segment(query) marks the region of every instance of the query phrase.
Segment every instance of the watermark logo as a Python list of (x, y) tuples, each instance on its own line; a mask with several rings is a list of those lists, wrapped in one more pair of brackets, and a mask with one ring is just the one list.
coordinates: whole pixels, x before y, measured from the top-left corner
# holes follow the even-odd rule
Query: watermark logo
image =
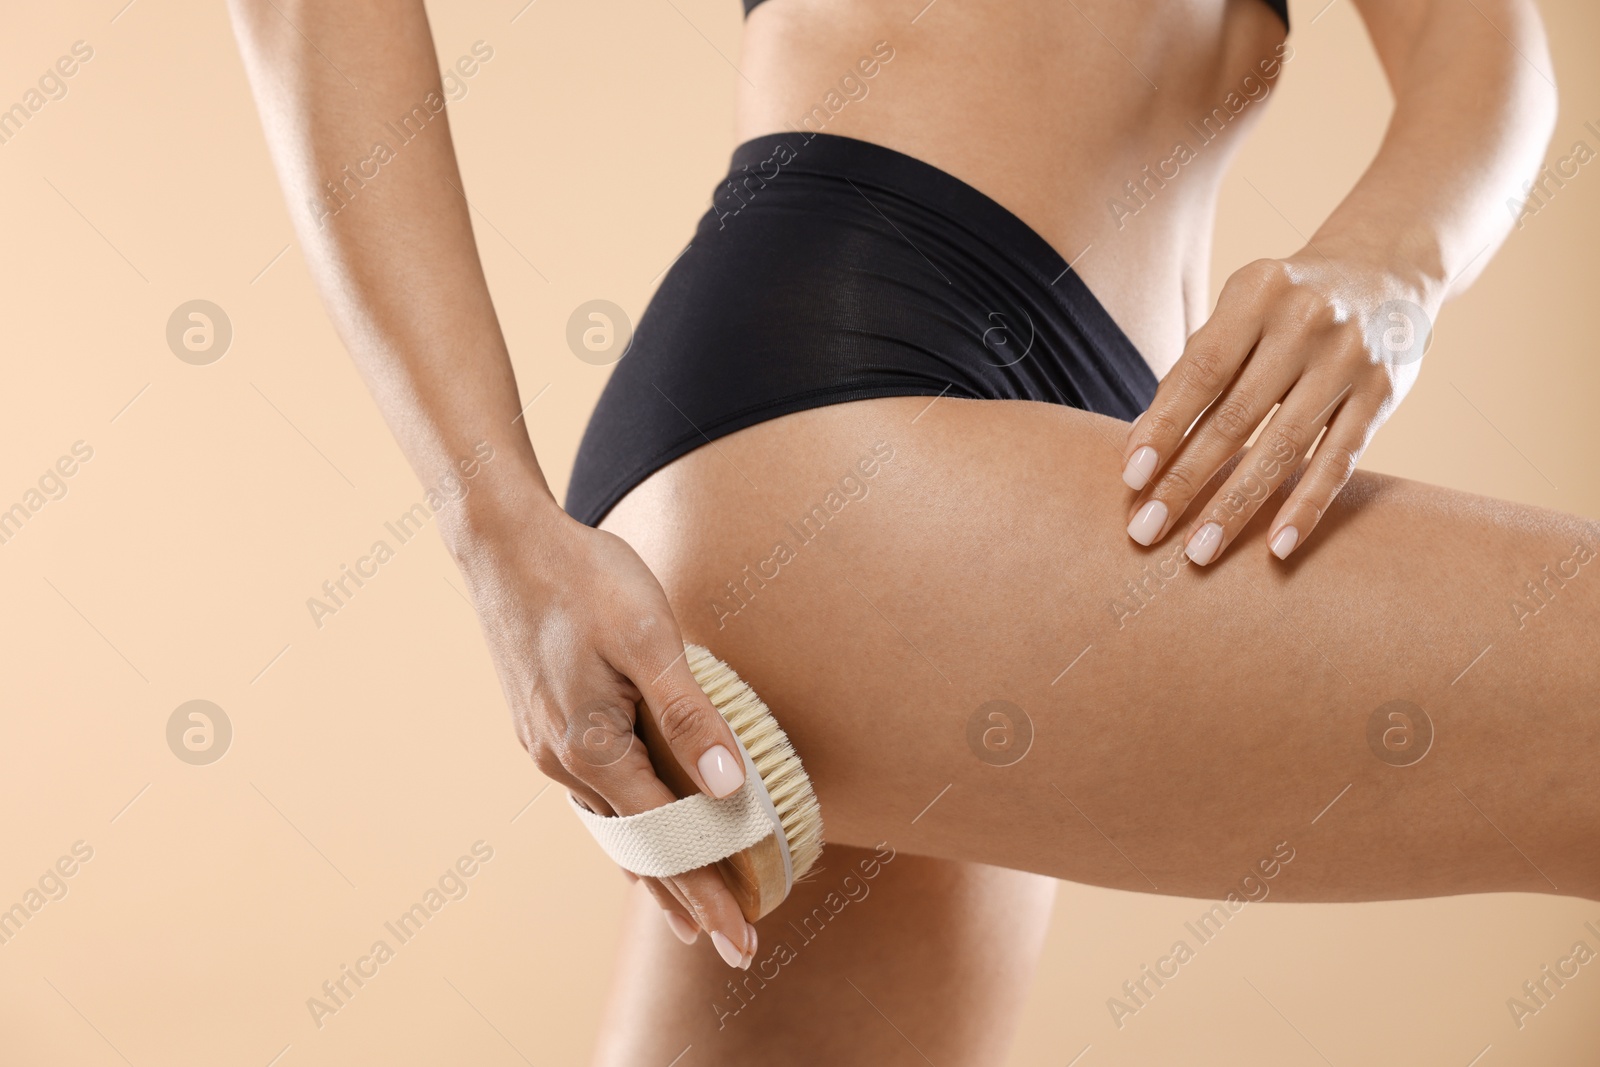
[(230, 318), (220, 306), (208, 300), (196, 299), (185, 302), (173, 310), (166, 324), (166, 337), (170, 350), (181, 360), (195, 366), (209, 365), (221, 359), (226, 353), (231, 343), (233, 333)]
[(1108, 997), (1106, 1004), (1111, 1019), (1118, 1030), (1124, 1029), (1128, 1018), (1137, 1015), (1153, 1000), (1156, 993), (1180, 974), (1183, 967), (1197, 957), (1198, 950), (1214, 940), (1248, 904), (1263, 902), (1270, 894), (1270, 883), (1297, 855), (1288, 841), (1280, 841), (1270, 854), (1260, 859), (1228, 894), (1194, 919), (1183, 924), (1187, 937), (1176, 939), (1167, 954), (1141, 966), (1137, 976), (1124, 982), (1119, 994)]
[(81, 438), (71, 446), (70, 454), (61, 454), (53, 465), (45, 468), (35, 484), (27, 488), (13, 504), (7, 507), (0, 500), (0, 545), (8, 544), (21, 530), (26, 523), (49, 503), (63, 499), (70, 489), (67, 480), (94, 456), (94, 448)]
[(569, 720), (568, 731), (573, 743), (571, 747), (586, 764), (598, 768), (608, 767), (620, 761), (632, 750), (636, 738), (632, 709), (614, 700), (597, 699), (582, 704)]
[(492, 46), (481, 39), (473, 42), (469, 54), (464, 54), (457, 59), (453, 66), (445, 68), (442, 74), (442, 84), (447, 100), (452, 103), (464, 99), (470, 91), (469, 81), (481, 71), (483, 65), (493, 59), (495, 53)]
[(1208, 146), (1233, 127), (1232, 123), (1250, 106), (1266, 99), (1285, 65), (1294, 59), (1294, 49), (1286, 41), (1279, 44), (1272, 55), (1261, 58), (1252, 70), (1207, 113), (1187, 121), (1184, 137), (1176, 140), (1169, 154), (1152, 164), (1146, 164), (1136, 176), (1124, 182), (1118, 196), (1108, 198), (1106, 203), (1111, 219), (1119, 231), (1126, 227), (1127, 219), (1141, 213), (1169, 183), (1180, 177), (1189, 163), (1199, 158)]
[(70, 854), (63, 853), (52, 866), (46, 868), (34, 884), (29, 885), (8, 908), (0, 898), (0, 946), (8, 944), (46, 905), (63, 899), (68, 895), (70, 887), (68, 881), (95, 855), (93, 846), (81, 839), (71, 845)]
[(981, 335), (982, 345), (997, 357), (998, 362), (985, 360), (990, 366), (1007, 367), (1017, 364), (1030, 353), (1036, 338), (1036, 331), (1030, 316), (1024, 309), (1020, 323), (1015, 316), (1000, 312), (990, 312), (986, 318), (988, 325)]
[(225, 711), (213, 702), (197, 698), (184, 703), (174, 710), (168, 720), (166, 730), (167, 743), (173, 754), (186, 763), (198, 766), (211, 764), (222, 758), (230, 747), (233, 734), (231, 721)]
[[(1510, 605), (1517, 619), (1517, 630), (1525, 630), (1529, 619), (1538, 615), (1553, 604), (1557, 594), (1582, 573), (1581, 568), (1596, 558), (1596, 552), (1583, 542), (1576, 542), (1570, 556), (1553, 564), (1544, 565), (1536, 579), (1526, 582), (1523, 592), (1511, 599)], [(0, 530), (0, 539), (4, 531)]]
[(992, 766), (1005, 767), (1021, 762), (1031, 748), (1034, 737), (1034, 727), (1026, 711), (1012, 702), (998, 699), (986, 702), (978, 707), (968, 719), (966, 733), (969, 748), (979, 760)]
[(494, 456), (493, 445), (481, 440), (474, 448), (473, 456), (458, 460), (453, 468), (448, 468), (438, 485), (427, 489), (423, 499), (393, 520), (384, 522), (385, 531), (394, 538), (394, 544), (383, 538), (374, 541), (367, 554), (356, 558), (353, 564), (342, 563), (337, 574), (321, 584), (322, 597), (308, 597), (305, 603), (312, 622), (318, 630), (323, 628), (326, 618), (337, 614), (353, 600), (354, 594), (381, 573), (381, 568), (396, 557), (398, 547), (406, 545), (421, 532), (429, 520), (441, 513), (443, 509), (463, 500), (471, 490), (470, 482)]
[(615, 303), (601, 298), (585, 302), (573, 310), (567, 324), (566, 335), (569, 348), (581, 361), (597, 366), (606, 366), (616, 363), (628, 353), (633, 337), (632, 324), (625, 311)]
[(1407, 767), (1420, 762), (1431, 749), (1434, 738), (1434, 727), (1428, 714), (1413, 702), (1398, 698), (1379, 707), (1369, 717), (1367, 729), (1368, 746), (1376, 757), (1387, 764), (1397, 767)]
[(445, 68), (442, 77), (443, 97), (430, 90), (404, 113), (381, 123), (382, 137), (373, 142), (370, 153), (342, 167), (333, 178), (321, 180), (317, 198), (306, 198), (308, 212), (320, 229), (351, 204), (368, 185), (381, 177), (406, 147), (434, 126), (432, 120), (445, 113), (448, 103), (464, 100), (470, 90), (468, 83), (494, 55), (494, 49), (480, 39), (451, 66)]
[[(1597, 157), (1597, 153), (1584, 139), (1574, 141), (1568, 154), (1542, 169), (1535, 177), (1524, 182), (1520, 196), (1514, 195), (1507, 199), (1505, 205), (1517, 229), (1522, 229), (1528, 220), (1548, 205), (1568, 183), (1579, 176), (1581, 169)], [(1600, 137), (1600, 127), (1593, 118), (1584, 123), (1583, 129), (1595, 137)]]
[(1432, 338), (1432, 322), (1421, 307), (1407, 300), (1397, 299), (1383, 302), (1367, 322), (1366, 337), (1369, 349), (1377, 354), (1386, 362), (1396, 366), (1403, 366), (1419, 361), (1430, 347)]
[(805, 913), (793, 901), (783, 912), (789, 917), (781, 929), (772, 919), (762, 933), (763, 958), (754, 960), (746, 972), (726, 981), (727, 993), (711, 1005), (720, 1031), (783, 973), (782, 968), (799, 957), (801, 952), (823, 934), (853, 904), (861, 904), (870, 894), (873, 880), (896, 858), (896, 850), (885, 840), (879, 843), (872, 854), (858, 860), (853, 867), (847, 867), (837, 887), (827, 892)]
[(897, 54), (894, 48), (887, 40), (879, 40), (873, 44), (871, 54), (861, 56), (853, 68), (847, 68), (835, 85), (831, 86), (821, 100), (791, 128), (810, 136), (820, 132), (851, 103), (865, 100), (870, 92), (870, 83)]
[[(1512, 1020), (1519, 1031), (1527, 1025), (1527, 1019), (1538, 1014), (1551, 1003), (1566, 984), (1579, 976), (1583, 967), (1596, 958), (1596, 953), (1585, 940), (1574, 941), (1569, 953), (1557, 959), (1554, 964), (1543, 964), (1536, 977), (1524, 982), (1519, 995), (1507, 998), (1506, 1005)], [(1600, 937), (1600, 929), (1592, 922), (1585, 922), (1584, 926), (1590, 934)]]
[(446, 905), (465, 899), (470, 893), (471, 881), (495, 855), (493, 846), (481, 839), (472, 844), (469, 854), (463, 854), (417, 897), (408, 908), (383, 924), (384, 935), (374, 939), (367, 953), (356, 957), (352, 964), (341, 963), (337, 974), (323, 982), (319, 991), (306, 999), (305, 1006), (316, 1029), (321, 1030), (329, 1017), (336, 1015), (354, 999), (356, 993), (380, 974), (387, 963), (428, 925), (433, 924)]
[(69, 87), (67, 81), (95, 56), (94, 48), (87, 42), (81, 39), (72, 43), (69, 54), (62, 54), (52, 66), (45, 69), (33, 86), (29, 86), (14, 103), (7, 107), (0, 102), (0, 145), (8, 144), (47, 104), (64, 99), (68, 95)]
[(851, 502), (865, 500), (870, 491), (869, 483), (894, 457), (896, 451), (890, 443), (881, 440), (872, 444), (870, 453), (863, 456), (833, 485), (798, 518), (785, 524), (783, 536), (776, 542), (770, 554), (753, 565), (746, 565), (736, 578), (724, 583), (725, 595), (721, 592), (709, 604), (720, 630), (732, 618), (751, 605), (758, 595), (781, 576), (783, 569), (801, 557), (801, 550), (818, 538)]

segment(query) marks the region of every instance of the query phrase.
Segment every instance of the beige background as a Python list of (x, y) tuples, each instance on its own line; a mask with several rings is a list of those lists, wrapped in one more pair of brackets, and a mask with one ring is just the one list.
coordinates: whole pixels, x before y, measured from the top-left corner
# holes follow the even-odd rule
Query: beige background
[[(94, 854), (0, 951), (0, 1062), (98, 1064), (577, 1063), (588, 1053), (605, 986), (625, 887), (517, 747), (462, 587), (432, 531), (406, 545), (319, 631), (304, 602), (422, 495), (320, 310), (287, 220), (224, 12), (217, 3), (79, 1), (13, 6), (0, 42), (0, 107), (19, 99), (76, 39), (95, 54), (0, 152), (5, 385), (0, 391), (0, 508), (15, 502), (79, 439), (94, 455), (0, 552), (3, 619), (0, 906), (10, 905), (80, 839)], [(575, 360), (562, 340), (567, 316), (579, 302), (604, 296), (636, 313), (688, 236), (727, 157), (740, 13), (735, 0), (472, 1), (434, 10), (442, 64), (484, 41), (495, 51), (450, 110), (486, 266), (527, 398), (549, 383), (528, 420), (558, 489), (606, 371)], [(1505, 1000), (1600, 922), (1600, 904), (1516, 895), (1362, 906), (1250, 908), (1120, 1032), (1111, 1025), (1105, 999), (1180, 935), (1197, 902), (1064, 886), (1014, 1064), (1114, 1063), (1592, 1064), (1600, 1031), (1600, 963), (1587, 968), (1519, 1033)], [(1595, 269), (1600, 260), (1600, 166), (1590, 166), (1514, 236), (1473, 292), (1447, 310), (1420, 384), (1366, 457), (1369, 467), (1599, 517)], [(1349, 0), (1294, 5), (1296, 58), (1223, 196), (1214, 280), (1250, 258), (1291, 252), (1356, 176), (1378, 141), (1390, 102)], [(495, 851), (454, 900), (319, 1031), (305, 1002), (479, 839)], [(1590, 0), (1546, 0), (1563, 100), (1553, 160), (1600, 117), (1599, 15)], [(194, 297), (223, 306), (236, 332), (226, 357), (206, 367), (179, 362), (164, 341), (168, 315)], [(196, 697), (217, 702), (234, 725), (231, 749), (209, 767), (180, 763), (165, 741), (172, 710)]]

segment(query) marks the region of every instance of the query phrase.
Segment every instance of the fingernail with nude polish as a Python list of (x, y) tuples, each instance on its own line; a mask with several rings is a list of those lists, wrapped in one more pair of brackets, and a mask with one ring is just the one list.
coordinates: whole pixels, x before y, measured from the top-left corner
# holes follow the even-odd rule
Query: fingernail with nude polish
[(1147, 546), (1151, 545), (1160, 533), (1167, 520), (1168, 510), (1165, 504), (1158, 500), (1152, 500), (1147, 503), (1137, 512), (1127, 528), (1128, 535), (1139, 544)]
[(1155, 470), (1157, 462), (1157, 454), (1151, 446), (1142, 446), (1134, 452), (1127, 462), (1122, 475), (1123, 480), (1131, 489), (1138, 490), (1144, 487)]
[(1195, 532), (1186, 545), (1185, 553), (1193, 563), (1204, 566), (1212, 561), (1220, 547), (1222, 539), (1222, 527), (1214, 522), (1208, 522)]
[(712, 931), (711, 939), (718, 953), (728, 966), (743, 969), (743, 955), (726, 936), (719, 931)]
[(699, 928), (682, 917), (670, 911), (662, 911), (667, 923), (673, 934), (686, 944), (693, 944), (698, 940)]
[(758, 945), (758, 935), (756, 930), (753, 925), (747, 924), (747, 954), (743, 969), (748, 969), (753, 961)]
[(725, 746), (714, 745), (699, 757), (697, 766), (703, 780), (713, 796), (719, 798), (727, 797), (741, 788), (745, 780), (744, 769), (741, 762), (735, 759)]
[(1287, 525), (1273, 538), (1270, 544), (1271, 551), (1280, 559), (1286, 559), (1296, 546), (1299, 538), (1299, 533), (1296, 527), (1292, 525)]

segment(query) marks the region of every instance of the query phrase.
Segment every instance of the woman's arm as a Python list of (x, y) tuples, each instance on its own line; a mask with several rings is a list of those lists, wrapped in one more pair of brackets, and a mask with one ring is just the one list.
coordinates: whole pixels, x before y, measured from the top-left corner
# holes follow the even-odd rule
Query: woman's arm
[(553, 502), (518, 414), (518, 390), (478, 257), (453, 149), (430, 30), (420, 2), (387, 9), (269, 0), (233, 0), (235, 27), (281, 185), (312, 276), (338, 331), (423, 484), (438, 484), (482, 439), (494, 446), (495, 454), (465, 507), (441, 518), (441, 530), (453, 549), (465, 535), (471, 509), (491, 496), (546, 510)]
[(1479, 275), (1516, 222), (1504, 205), (1539, 168), (1557, 116), (1557, 92), (1542, 24), (1532, 0), (1475, 0), (1466, 4), (1440, 0), (1353, 0), (1365, 21), (1396, 101), (1381, 149), (1356, 186), (1311, 238), (1311, 244), (1330, 257), (1374, 260), (1411, 279), (1430, 307), (1465, 290)]
[(1357, 0), (1396, 99), (1383, 146), (1361, 179), (1300, 252), (1284, 260), (1257, 260), (1228, 279), (1213, 315), (1194, 335), (1126, 442), (1124, 481), (1142, 492), (1129, 511), (1131, 537), (1150, 545), (1174, 528), (1214, 474), (1238, 451), (1276, 404), (1282, 403), (1255, 449), (1271, 462), (1241, 464), (1234, 477), (1187, 520), (1183, 534), (1191, 560), (1205, 565), (1219, 557), (1271, 491), (1304, 466), (1304, 477), (1267, 527), (1271, 551), (1284, 558), (1306, 539), (1352, 474), (1365, 446), (1413, 384), (1438, 308), (1475, 278), (1515, 222), (1503, 205), (1537, 169), (1553, 126), (1557, 102), (1542, 25), (1530, 0)]
[[(700, 788), (721, 797), (744, 781), (730, 732), (688, 671), (677, 626), (657, 581), (624, 542), (569, 520), (548, 490), (521, 419), (517, 385), (477, 255), (462, 180), (455, 160), (433, 42), (422, 2), (383, 5), (231, 0), (234, 24), (288, 206), (316, 284), (345, 343), (417, 474), (428, 486), (445, 483), (492, 448), (493, 462), (478, 465), (470, 495), (439, 515), (439, 528), (473, 594), (521, 740), (542, 770), (602, 813), (634, 814), (673, 799), (631, 731), (637, 701), (656, 717), (678, 760)], [(651, 887), (686, 939), (694, 935), (684, 916), (727, 940), (717, 948), (734, 964), (754, 953), (754, 932), (712, 867)]]

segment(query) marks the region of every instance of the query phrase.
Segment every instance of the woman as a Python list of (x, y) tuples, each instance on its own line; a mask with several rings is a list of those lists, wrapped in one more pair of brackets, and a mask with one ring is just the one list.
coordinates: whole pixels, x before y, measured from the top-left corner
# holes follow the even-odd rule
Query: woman
[[(727, 730), (688, 674), (681, 642), (707, 643), (776, 708), (815, 782), (830, 841), (822, 873), (751, 928), (711, 868), (648, 885), (636, 904), (599, 1060), (666, 1064), (692, 1044), (697, 1062), (995, 1062), (1003, 1056), (1048, 917), (1054, 878), (1218, 899), (1274, 876), (1274, 900), (1357, 901), (1512, 889), (1600, 897), (1600, 793), (1580, 758), (1599, 742), (1593, 522), (1353, 470), (1364, 445), (1414, 381), (1433, 313), (1477, 275), (1510, 226), (1502, 204), (1536, 168), (1556, 112), (1541, 25), (1528, 2), (1358, 1), (1397, 101), (1383, 149), (1347, 198), (1294, 257), (1256, 262), (1230, 279), (1207, 317), (1209, 233), (1222, 170), (1292, 56), (1285, 10), (1263, 0), (1197, 0), (1186, 5), (766, 2), (747, 12), (734, 161), (691, 245), (666, 275), (590, 424), (564, 512), (551, 497), (521, 424), (522, 406), (481, 271), (443, 114), (355, 197), (325, 182), (364, 150), (371, 126), (441, 89), (422, 6), (396, 11), (234, 0), (234, 19), (296, 226), (337, 325), (418, 474), (428, 485), (488, 440), (497, 455), (441, 529), (470, 586), (522, 741), (540, 768), (599, 812), (636, 813), (671, 799), (629, 731), (638, 703), (697, 786), (721, 797), (742, 783)], [(840, 907), (871, 892), (847, 939), (808, 935)], [(317, 44), (338, 41), (338, 69)]]

